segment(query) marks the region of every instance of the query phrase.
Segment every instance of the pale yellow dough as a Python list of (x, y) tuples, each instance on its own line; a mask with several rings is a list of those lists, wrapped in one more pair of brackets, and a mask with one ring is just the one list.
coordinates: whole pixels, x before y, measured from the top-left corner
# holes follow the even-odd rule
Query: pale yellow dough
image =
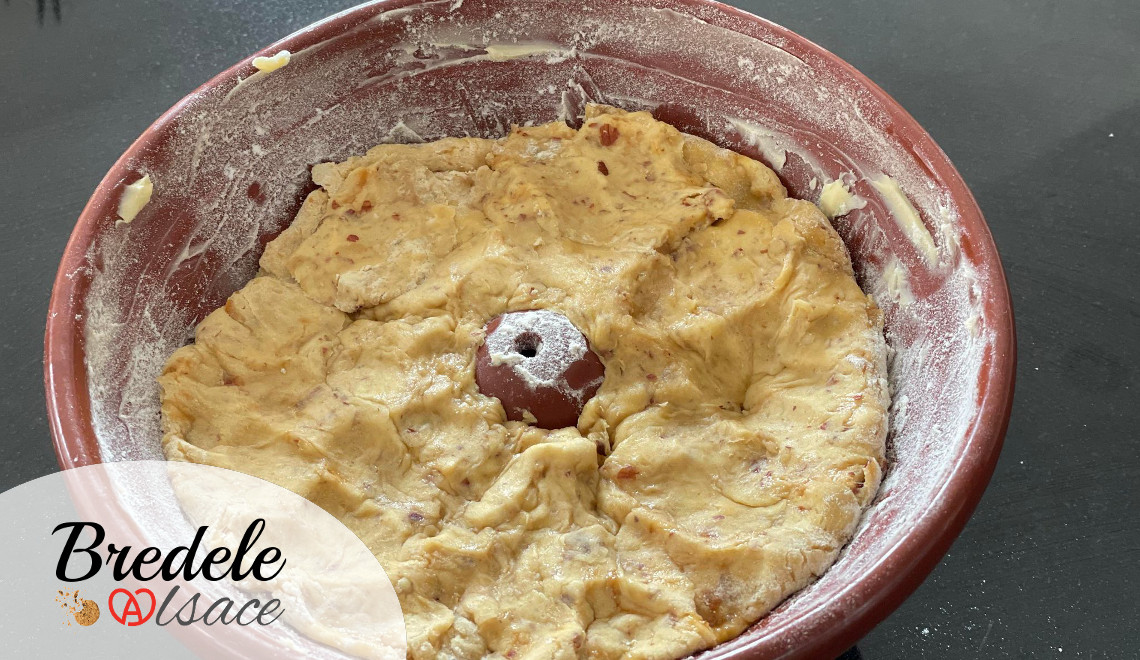
[[(313, 168), (317, 184), (290, 228), (266, 247), (260, 274), (197, 327), (196, 342), (173, 353), (161, 378), (166, 456), (240, 470), (291, 488), (335, 514), (370, 546), (396, 586), (406, 619), (410, 658), (676, 658), (731, 638), (830, 566), (880, 484), (888, 403), (881, 314), (856, 283), (844, 246), (817, 206), (787, 197), (775, 174), (763, 165), (657, 122), (648, 115), (592, 105), (581, 131), (559, 123), (515, 129), (503, 140), (447, 139), (422, 145), (380, 145), (361, 157)], [(537, 308), (556, 309), (583, 331), (606, 365), (605, 381), (575, 427), (550, 432), (507, 420), (498, 401), (479, 394), (472, 374), (484, 323), (502, 312)]]

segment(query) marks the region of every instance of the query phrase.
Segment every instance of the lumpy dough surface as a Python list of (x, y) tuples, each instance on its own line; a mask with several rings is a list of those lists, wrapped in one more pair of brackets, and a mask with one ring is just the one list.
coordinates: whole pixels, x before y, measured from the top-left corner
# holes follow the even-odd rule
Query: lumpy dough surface
[[(292, 225), (266, 247), (258, 275), (198, 325), (195, 342), (172, 354), (160, 379), (166, 457), (224, 467), (265, 478), (303, 495), (338, 517), (368, 544), (394, 584), (402, 604), (412, 658), (677, 658), (734, 637), (831, 565), (878, 488), (884, 453), (888, 398), (881, 314), (856, 283), (846, 249), (816, 205), (790, 197), (767, 167), (638, 113), (591, 105), (580, 131), (559, 123), (514, 129), (503, 139), (450, 138), (419, 145), (382, 145), (343, 163), (314, 166), (316, 184)], [(474, 362), (486, 321), (506, 311), (549, 308), (570, 318), (605, 363), (605, 381), (574, 427), (550, 431), (507, 420), (499, 400), (482, 395), (474, 383)]]

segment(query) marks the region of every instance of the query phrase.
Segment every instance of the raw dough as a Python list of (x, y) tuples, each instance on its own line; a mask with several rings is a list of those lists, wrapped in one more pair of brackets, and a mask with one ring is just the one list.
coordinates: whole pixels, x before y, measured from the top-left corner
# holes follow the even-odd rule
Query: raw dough
[[(591, 105), (580, 131), (559, 123), (514, 129), (503, 140), (445, 139), (425, 145), (380, 145), (361, 157), (313, 168), (317, 184), (292, 225), (265, 249), (260, 274), (199, 325), (195, 342), (175, 352), (161, 377), (166, 456), (240, 470), (288, 487), (334, 513), (372, 548), (401, 595), (411, 658), (677, 658), (733, 637), (830, 566), (880, 484), (888, 398), (880, 312), (856, 284), (844, 245), (816, 206), (788, 197), (775, 174), (762, 164), (687, 135), (644, 114)], [(506, 420), (500, 403), (479, 393), (473, 380), (474, 358), (486, 320), (506, 311), (543, 308), (564, 313), (587, 337), (606, 365), (605, 382), (573, 428), (548, 431)]]

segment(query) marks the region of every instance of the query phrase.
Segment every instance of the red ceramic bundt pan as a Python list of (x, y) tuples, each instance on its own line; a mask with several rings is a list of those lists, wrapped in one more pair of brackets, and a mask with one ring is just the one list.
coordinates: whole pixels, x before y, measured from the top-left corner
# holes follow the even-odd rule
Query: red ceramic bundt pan
[[(880, 621), (919, 585), (964, 526), (990, 478), (1008, 421), (1014, 374), (1014, 330), (1008, 291), (995, 246), (974, 198), (942, 151), (899, 105), (851, 66), (806, 39), (767, 21), (709, 0), (393, 0), (359, 6), (304, 29), (256, 54), (292, 51), (291, 64), (272, 73), (256, 73), (249, 58), (209, 81), (158, 119), (109, 170), (78, 220), (60, 267), (50, 305), (45, 345), (45, 379), (51, 429), (62, 467), (161, 456), (156, 377), (167, 354), (186, 341), (194, 324), (252, 276), (263, 245), (289, 222), (310, 186), (308, 167), (323, 160), (344, 158), (383, 141), (430, 140), (449, 135), (501, 136), (514, 124), (576, 117), (586, 102), (597, 101), (650, 112), (680, 128), (764, 161), (778, 170), (792, 195), (816, 200), (824, 183), (842, 177), (867, 204), (836, 221), (863, 284), (884, 310), (893, 355), (890, 463), (880, 496), (832, 569), (742, 635), (707, 652), (710, 658), (822, 658), (839, 654)], [(145, 172), (154, 180), (154, 199), (130, 225), (115, 223), (121, 188)], [(887, 193), (895, 181), (907, 201)]]

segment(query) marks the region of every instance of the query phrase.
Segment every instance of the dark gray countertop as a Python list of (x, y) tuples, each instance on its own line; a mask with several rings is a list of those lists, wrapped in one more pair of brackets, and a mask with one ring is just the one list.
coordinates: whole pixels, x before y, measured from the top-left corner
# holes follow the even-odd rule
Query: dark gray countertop
[[(1135, 592), (1140, 585), (1140, 399), (1136, 391), (1140, 353), (1140, 223), (1140, 4), (1133, 0), (977, 0), (922, 4), (904, 0), (835, 3), (818, 0), (740, 1), (732, 3), (783, 24), (848, 60), (897, 99), (949, 154), (978, 199), (1002, 253), (1015, 300), (1020, 358), (1013, 418), (994, 478), (970, 524), (938, 568), (909, 600), (858, 645), (863, 658), (1140, 657), (1140, 613)], [(247, 54), (315, 20), (353, 4), (351, 0), (185, 0), (181, 2), (5, 0), (0, 5), (0, 262), (3, 332), (0, 338), (0, 491), (58, 469), (48, 436), (42, 385), (42, 340), (47, 302), (59, 258), (81, 207), (114, 160), (155, 118), (192, 89)]]

